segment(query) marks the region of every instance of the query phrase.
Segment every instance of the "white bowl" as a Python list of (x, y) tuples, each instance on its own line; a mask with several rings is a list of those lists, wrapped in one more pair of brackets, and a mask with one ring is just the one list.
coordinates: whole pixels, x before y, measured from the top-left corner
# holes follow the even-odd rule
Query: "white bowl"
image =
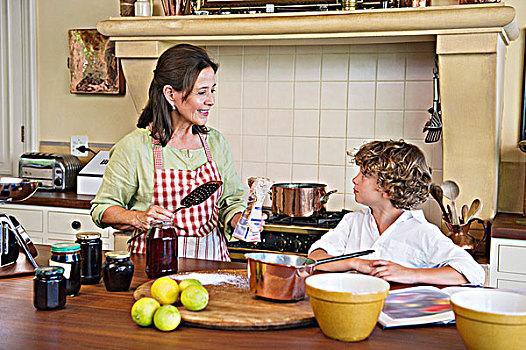
[(526, 345), (526, 296), (510, 292), (495, 290), (471, 290), (456, 293), (451, 296), (451, 303), (455, 316), (457, 329), (468, 349), (493, 350), (501, 350), (524, 349)]

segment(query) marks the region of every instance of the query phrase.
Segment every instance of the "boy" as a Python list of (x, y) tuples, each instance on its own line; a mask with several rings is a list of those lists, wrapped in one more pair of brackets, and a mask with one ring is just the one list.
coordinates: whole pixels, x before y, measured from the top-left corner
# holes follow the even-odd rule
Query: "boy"
[(389, 281), (401, 283), (453, 284), (483, 284), (485, 280), (485, 272), (465, 250), (456, 245), (435, 226), (426, 220), (422, 210), (410, 210), (427, 200), (431, 176), (422, 151), (417, 147), (401, 141), (375, 141), (362, 145), (354, 157), (354, 161), (360, 168), (358, 175), (353, 179), (355, 200), (369, 208), (360, 211), (348, 213), (335, 229), (328, 232), (312, 245), (309, 251), (309, 257), (316, 260), (363, 250), (372, 249), (376, 252), (363, 258), (354, 258), (325, 264), (324, 269), (334, 271), (344, 271), (353, 270)]

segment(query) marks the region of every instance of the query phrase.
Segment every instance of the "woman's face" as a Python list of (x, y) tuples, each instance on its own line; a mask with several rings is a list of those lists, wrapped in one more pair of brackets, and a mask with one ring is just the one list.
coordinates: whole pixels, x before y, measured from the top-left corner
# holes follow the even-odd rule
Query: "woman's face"
[(191, 92), (186, 100), (182, 100), (183, 93), (178, 93), (175, 102), (179, 115), (186, 121), (190, 122), (191, 124), (203, 126), (207, 122), (211, 107), (215, 104), (215, 90), (216, 86), (215, 79), (215, 72), (210, 66), (201, 71)]

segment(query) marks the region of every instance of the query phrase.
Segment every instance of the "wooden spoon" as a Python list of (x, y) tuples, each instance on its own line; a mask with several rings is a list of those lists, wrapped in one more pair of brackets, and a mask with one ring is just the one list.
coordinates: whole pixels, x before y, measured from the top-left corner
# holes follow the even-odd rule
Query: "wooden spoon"
[(482, 209), (483, 205), (480, 199), (476, 198), (478, 199), (474, 199), (471, 204), (468, 213), (468, 217), (466, 222), (469, 222), (470, 220), (478, 215)]
[(463, 224), (468, 222), (468, 218), (469, 208), (467, 205), (468, 204), (464, 204), (461, 209), (461, 223)]
[(445, 220), (451, 224), (451, 220), (443, 204), (443, 193), (442, 189), (439, 185), (433, 184), (432, 185), (431, 183), (430, 192), (432, 196), (437, 202), (442, 212), (444, 220)]
[(448, 180), (442, 184), (442, 187), (444, 196), (450, 200), (451, 201), (452, 211), (452, 218), (453, 224), (459, 224), (459, 220), (458, 213), (456, 207), (456, 202), (455, 202), (458, 197), (460, 193), (460, 188), (454, 181)]

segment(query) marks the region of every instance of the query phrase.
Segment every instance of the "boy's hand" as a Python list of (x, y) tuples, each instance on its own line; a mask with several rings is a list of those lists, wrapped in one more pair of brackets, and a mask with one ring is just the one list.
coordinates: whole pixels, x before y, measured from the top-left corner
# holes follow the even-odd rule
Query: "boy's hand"
[(393, 262), (384, 260), (375, 260), (371, 262), (371, 270), (370, 275), (381, 278), (387, 281), (410, 284), (415, 282), (415, 270), (413, 269), (407, 268)]

